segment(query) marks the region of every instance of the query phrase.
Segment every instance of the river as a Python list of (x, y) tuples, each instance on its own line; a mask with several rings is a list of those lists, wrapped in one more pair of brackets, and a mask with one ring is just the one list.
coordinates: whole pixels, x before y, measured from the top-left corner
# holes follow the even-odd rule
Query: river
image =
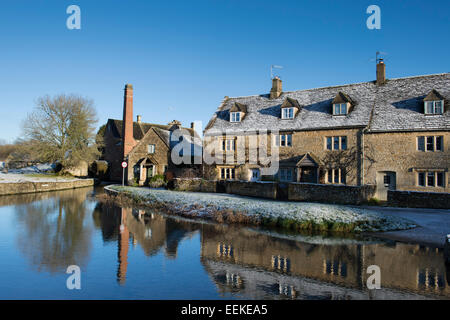
[[(122, 208), (97, 202), (95, 195), (103, 189), (84, 188), (64, 191), (0, 197), (0, 299), (450, 299), (450, 267), (446, 266), (442, 249), (413, 244), (370, 238), (343, 238), (286, 234), (274, 231), (238, 226), (229, 226), (188, 220), (130, 208)], [(81, 288), (69, 290), (66, 281), (72, 275), (65, 272), (70, 265), (79, 266)], [(369, 290), (366, 284), (372, 274), (367, 271), (374, 265), (379, 267), (381, 288)]]

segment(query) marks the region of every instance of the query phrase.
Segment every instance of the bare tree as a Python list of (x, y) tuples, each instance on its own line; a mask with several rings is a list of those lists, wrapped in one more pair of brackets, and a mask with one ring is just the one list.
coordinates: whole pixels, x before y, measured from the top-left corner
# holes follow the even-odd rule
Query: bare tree
[(37, 160), (49, 162), (59, 162), (65, 167), (69, 167), (77, 165), (81, 161), (90, 161), (95, 159), (99, 153), (95, 141), (96, 132), (95, 127), (97, 120), (95, 111), (92, 100), (75, 95), (66, 95), (62, 94), (54, 97), (45, 96), (38, 99), (34, 111), (28, 115), (26, 119), (23, 123), (24, 136), (27, 143), (23, 144), (39, 158)]

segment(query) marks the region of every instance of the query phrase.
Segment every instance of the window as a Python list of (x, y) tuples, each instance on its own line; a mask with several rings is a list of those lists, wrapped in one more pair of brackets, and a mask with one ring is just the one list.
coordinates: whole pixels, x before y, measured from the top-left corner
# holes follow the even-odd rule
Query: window
[(346, 150), (347, 148), (347, 137), (345, 136), (336, 136), (334, 137), (327, 137), (326, 140), (326, 149), (329, 150)]
[(230, 117), (230, 122), (240, 122), (241, 120), (241, 112), (231, 112)]
[(218, 246), (217, 253), (219, 257), (221, 257), (232, 258), (234, 255), (234, 249), (232, 245), (230, 244), (219, 243)]
[(155, 152), (155, 145), (153, 144), (149, 144), (148, 147), (148, 153), (150, 154), (154, 154)]
[(282, 119), (293, 119), (294, 117), (294, 108), (282, 108)]
[(423, 172), (419, 172), (418, 175), (418, 185), (421, 186), (425, 187), (426, 186), (425, 177), (425, 173)]
[(272, 259), (272, 268), (278, 270), (286, 272), (289, 272), (291, 263), (289, 258), (280, 256), (277, 256), (273, 255), (271, 261)]
[(425, 151), (425, 137), (421, 136), (420, 135), (417, 139), (417, 150), (420, 151)]
[(327, 177), (326, 181), (331, 184), (346, 184), (346, 174), (345, 169), (328, 169), (327, 172)]
[(429, 171), (427, 172), (418, 172), (417, 175), (417, 185), (423, 187), (445, 187), (445, 174), (444, 172), (434, 171)]
[(436, 151), (443, 151), (443, 136), (436, 136), (435, 139), (436, 143), (435, 141)]
[(278, 139), (276, 136), (275, 141), (276, 146), (291, 147), (292, 147), (292, 134), (282, 134), (278, 136)]
[(333, 114), (336, 115), (346, 115), (347, 113), (347, 103), (342, 103), (338, 104), (334, 104), (333, 107)]
[(279, 170), (279, 180), (281, 181), (290, 182), (288, 181), (293, 181), (293, 170), (290, 168), (282, 168), (280, 169)]
[(420, 151), (427, 151), (431, 152), (436, 151), (443, 151), (443, 136), (431, 136), (423, 137), (425, 136), (421, 136), (417, 137), (417, 150)]
[(222, 151), (234, 151), (235, 149), (235, 139), (226, 139), (222, 140)]
[(235, 179), (235, 169), (233, 168), (221, 168), (220, 171), (220, 178), (224, 180), (231, 180)]
[(444, 108), (444, 101), (440, 100), (442, 101), (426, 101), (425, 104), (425, 114), (443, 114)]

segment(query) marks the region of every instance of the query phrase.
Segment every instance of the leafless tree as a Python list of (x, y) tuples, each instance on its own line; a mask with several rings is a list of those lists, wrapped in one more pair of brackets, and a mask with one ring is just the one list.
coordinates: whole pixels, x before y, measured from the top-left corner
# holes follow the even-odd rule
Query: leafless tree
[(34, 110), (27, 117), (23, 123), (24, 141), (23, 145), (38, 158), (37, 160), (49, 162), (59, 162), (65, 167), (75, 166), (81, 161), (90, 161), (95, 159), (99, 153), (95, 140), (96, 136), (95, 127), (97, 121), (96, 112), (94, 108), (92, 100), (75, 95), (66, 95), (62, 94), (54, 97), (45, 96), (38, 99)]

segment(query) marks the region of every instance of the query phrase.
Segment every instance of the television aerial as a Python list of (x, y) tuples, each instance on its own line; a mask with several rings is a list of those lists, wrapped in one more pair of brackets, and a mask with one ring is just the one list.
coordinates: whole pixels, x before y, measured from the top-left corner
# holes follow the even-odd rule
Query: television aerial
[(271, 79), (275, 78), (274, 77), (273, 69), (283, 69), (283, 66), (275, 65), (271, 65), (270, 69)]

